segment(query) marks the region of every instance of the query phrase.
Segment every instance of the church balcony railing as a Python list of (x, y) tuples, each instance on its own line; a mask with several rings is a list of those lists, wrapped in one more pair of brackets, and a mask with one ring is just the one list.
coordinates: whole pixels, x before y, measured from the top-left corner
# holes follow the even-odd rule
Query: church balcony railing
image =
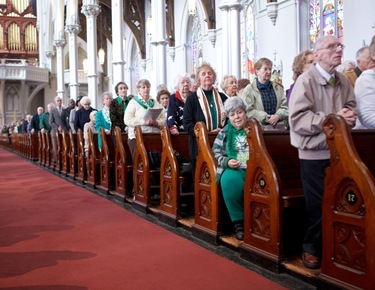
[[(88, 84), (87, 72), (84, 71), (86, 70), (81, 69), (83, 70), (78, 70), (78, 83), (81, 84)], [(64, 71), (64, 82), (66, 85), (70, 84), (70, 71), (71, 70), (67, 69), (65, 70)], [(98, 77), (98, 85), (100, 82), (101, 77)]]
[(48, 83), (49, 79), (49, 69), (39, 67), (37, 62), (32, 61), (24, 59), (0, 59), (0, 80), (19, 80), (32, 81), (40, 83)]

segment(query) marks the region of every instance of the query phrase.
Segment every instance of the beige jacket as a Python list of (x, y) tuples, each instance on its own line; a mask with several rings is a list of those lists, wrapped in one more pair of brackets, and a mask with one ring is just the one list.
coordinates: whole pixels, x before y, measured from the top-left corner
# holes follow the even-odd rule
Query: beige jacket
[[(263, 125), (269, 124), (266, 122), (268, 114), (264, 110), (262, 99), (258, 87), (257, 89), (256, 80), (255, 80), (245, 88), (243, 92), (241, 97), (246, 105), (247, 115), (248, 118), (254, 117), (256, 119)], [(289, 112), (286, 102), (286, 97), (283, 90), (282, 86), (279, 85), (274, 82), (271, 82), (277, 99), (277, 108), (275, 114), (278, 114), (280, 117), (280, 121), (287, 121)]]
[(293, 89), (289, 104), (289, 119), (291, 142), (293, 146), (298, 148), (300, 159), (316, 160), (323, 159), (329, 159), (330, 155), (327, 144), (325, 135), (322, 130), (322, 125), (325, 118), (328, 114), (335, 113), (345, 107), (355, 111), (356, 105), (353, 89), (349, 82), (342, 73), (335, 72), (336, 83), (335, 87), (330, 86), (327, 81), (320, 73), (313, 64), (308, 71), (299, 76)]

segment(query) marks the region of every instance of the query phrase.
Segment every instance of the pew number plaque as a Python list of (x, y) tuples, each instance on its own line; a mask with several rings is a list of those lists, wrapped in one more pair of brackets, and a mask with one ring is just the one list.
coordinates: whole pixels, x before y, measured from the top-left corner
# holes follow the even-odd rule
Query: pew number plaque
[(353, 190), (349, 190), (346, 194), (346, 199), (348, 203), (348, 204), (352, 206), (355, 205), (358, 200), (358, 198), (356, 194)]

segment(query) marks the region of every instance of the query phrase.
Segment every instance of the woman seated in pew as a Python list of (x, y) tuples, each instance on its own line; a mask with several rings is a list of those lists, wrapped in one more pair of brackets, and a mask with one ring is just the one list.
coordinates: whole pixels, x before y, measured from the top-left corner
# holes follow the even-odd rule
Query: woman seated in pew
[(242, 99), (238, 97), (233, 97), (226, 100), (224, 104), (224, 108), (229, 120), (228, 124), (218, 133), (212, 148), (214, 155), (218, 162), (216, 181), (220, 183), (221, 188), (225, 203), (228, 209), (231, 220), (234, 224), (236, 237), (239, 240), (243, 240), (244, 236), (244, 186), (246, 171), (246, 162), (249, 157), (249, 150), (244, 127), (246, 119), (246, 107)]
[(95, 125), (95, 122), (97, 111), (92, 111), (89, 116), (90, 120), (89, 122), (85, 123), (84, 128), (83, 134), (84, 138), (84, 149), (86, 160), (87, 162), (88, 156), (89, 146), (88, 129), (91, 129), (92, 133), (94, 134), (98, 133), (97, 132)]
[(169, 104), (168, 108), (167, 117), (167, 124), (170, 130), (171, 134), (176, 135), (184, 131), (183, 121), (183, 117), (184, 107), (187, 97), (191, 94), (191, 82), (189, 74), (177, 76), (176, 80), (175, 93), (170, 96)]
[[(128, 144), (133, 160), (135, 155), (136, 149), (136, 142), (134, 130), (136, 126), (140, 125), (143, 133), (159, 133), (160, 131), (159, 126), (162, 126), (166, 124), (166, 119), (163, 107), (155, 100), (151, 98), (150, 94), (150, 90), (151, 84), (147, 79), (142, 79), (137, 83), (138, 95), (131, 99), (125, 112), (124, 119), (125, 125), (128, 126)], [(161, 109), (160, 113), (157, 117), (153, 118), (147, 117), (146, 112), (150, 109)]]
[(368, 65), (368, 69), (362, 72), (362, 73), (358, 78), (355, 83), (354, 91), (357, 103), (358, 117), (355, 128), (353, 129), (375, 129), (375, 36), (374, 36), (371, 43), (369, 48), (370, 54), (371, 59)]
[(101, 128), (103, 128), (106, 134), (109, 135), (111, 134), (111, 129), (112, 123), (110, 117), (110, 108), (112, 101), (112, 93), (108, 92), (104, 92), (102, 95), (103, 109), (99, 111), (98, 112), (96, 116), (95, 126), (98, 133), (98, 147), (101, 151), (102, 143), (100, 132)]

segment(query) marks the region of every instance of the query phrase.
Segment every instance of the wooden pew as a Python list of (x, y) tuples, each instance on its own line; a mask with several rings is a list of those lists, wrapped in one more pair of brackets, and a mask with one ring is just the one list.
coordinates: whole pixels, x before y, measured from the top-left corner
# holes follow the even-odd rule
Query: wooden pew
[(195, 223), (192, 227), (192, 234), (211, 243), (217, 244), (218, 237), (222, 235), (222, 219), (221, 208), (222, 198), (221, 198), (219, 185), (215, 182), (216, 174), (217, 162), (212, 152), (212, 146), (217, 134), (215, 133), (208, 133), (205, 124), (199, 121), (195, 126), (194, 129), (198, 146), (198, 153), (196, 161), (196, 165), (194, 183), (194, 191), (195, 217), (194, 219)]
[(100, 153), (98, 147), (98, 135), (92, 133), (91, 129), (88, 129), (89, 148), (87, 162), (87, 185), (91, 186), (93, 188), (97, 188), (97, 187), (100, 183), (100, 157), (99, 159)]
[(54, 166), (53, 161), (53, 148), (52, 143), (51, 132), (47, 132), (49, 131), (45, 132), (46, 142), (46, 162), (45, 166), (50, 169), (53, 169)]
[[(323, 130), (326, 135), (331, 154), (330, 161), (330, 166), (326, 171), (325, 188), (322, 211), (323, 248), (321, 274), (317, 277), (340, 288), (351, 289), (373, 289), (375, 284), (375, 195), (374, 162), (375, 130), (349, 132), (348, 128), (344, 119), (337, 115), (329, 115), (323, 123)], [(358, 145), (358, 154), (354, 145)], [(369, 163), (369, 168), (364, 164)], [(363, 156), (361, 160), (359, 154)]]
[(167, 126), (163, 126), (161, 129), (161, 136), (163, 147), (161, 158), (160, 177), (160, 206), (158, 214), (158, 218), (162, 221), (174, 226), (176, 226), (178, 221), (181, 217), (181, 202), (180, 200), (182, 196), (191, 196), (193, 199), (194, 192), (181, 192), (181, 188), (186, 186), (188, 184), (193, 185), (193, 179), (191, 173), (188, 173), (189, 176), (182, 176), (180, 173), (180, 169), (178, 160), (175, 154), (176, 150), (182, 157), (189, 157), (189, 153), (187, 144), (189, 143), (189, 135), (183, 132), (178, 135), (171, 135)]
[(39, 165), (42, 165), (43, 161), (43, 152), (44, 154), (43, 147), (43, 139), (41, 131), (39, 131), (38, 134), (38, 143), (39, 141), (38, 148), (39, 146), (38, 151), (39, 161)]
[(72, 133), (72, 132), (73, 131), (69, 130), (69, 154), (68, 152), (69, 158), (69, 162), (70, 168), (68, 173), (67, 174), (68, 177), (74, 180), (75, 180), (78, 172), (78, 164), (77, 145), (77, 135)]
[(41, 165), (44, 166), (46, 166), (47, 154), (47, 145), (46, 136), (46, 132), (42, 133), (41, 132), (42, 140), (42, 161)]
[(61, 173), (62, 167), (62, 135), (61, 133), (57, 133), (56, 144), (56, 155), (57, 159), (56, 161), (55, 170), (57, 173)]
[(244, 242), (240, 246), (242, 257), (260, 264), (275, 272), (280, 272), (281, 262), (295, 254), (300, 253), (305, 225), (305, 209), (303, 192), (300, 177), (300, 163), (297, 149), (290, 144), (289, 130), (263, 131), (259, 123), (254, 119), (248, 119), (244, 127), (247, 137), (250, 155), (247, 165), (244, 195), (244, 211), (245, 215), (244, 226)]
[(100, 153), (100, 183), (97, 188), (104, 193), (110, 193), (110, 191), (114, 190), (115, 186), (115, 148), (113, 140), (111, 135), (106, 135), (104, 128), (101, 128), (99, 134), (101, 135), (102, 147)]
[(30, 145), (29, 152), (29, 159), (33, 161), (38, 161), (39, 157), (39, 139), (37, 134), (29, 134), (29, 147)]
[(122, 134), (120, 128), (116, 127), (114, 131), (116, 140), (115, 157), (115, 188), (113, 192), (114, 196), (125, 201), (126, 195), (131, 196), (133, 188), (133, 166), (131, 153), (127, 143), (128, 139), (128, 135), (126, 133)]
[(86, 159), (84, 149), (84, 142), (83, 133), (81, 129), (78, 129), (77, 134), (77, 175), (76, 179), (84, 184), (87, 180), (87, 174)]
[(149, 158), (147, 151), (153, 151), (162, 152), (162, 144), (160, 136), (160, 133), (142, 133), (140, 125), (135, 127), (136, 145), (136, 150), (135, 157), (133, 161), (134, 197), (133, 207), (138, 210), (146, 213), (148, 208), (151, 206), (151, 195), (150, 193), (151, 189), (156, 190), (160, 193), (160, 169), (151, 169)]
[(62, 131), (62, 165), (61, 174), (66, 177), (67, 177), (70, 171), (70, 157), (69, 159), (70, 153), (70, 136), (66, 132)]

